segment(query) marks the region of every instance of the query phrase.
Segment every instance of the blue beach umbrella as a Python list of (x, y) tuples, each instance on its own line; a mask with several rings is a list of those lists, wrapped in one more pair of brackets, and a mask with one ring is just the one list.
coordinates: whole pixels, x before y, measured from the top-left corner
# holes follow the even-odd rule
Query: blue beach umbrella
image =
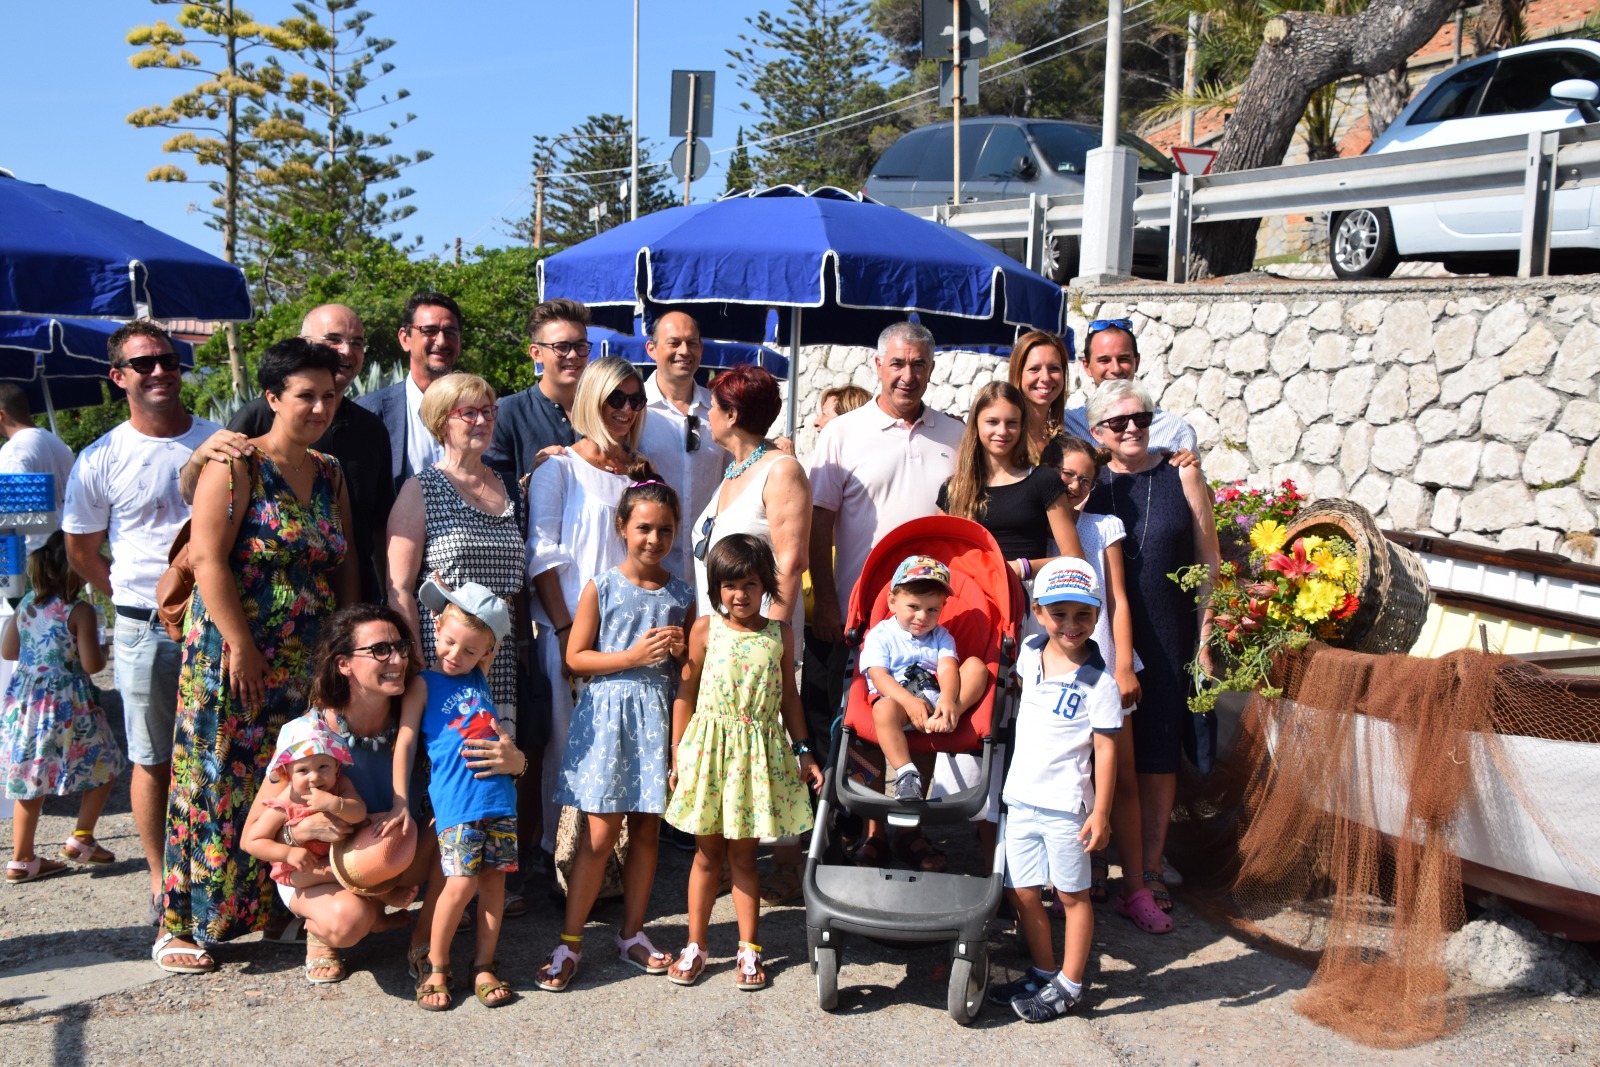
[[(107, 339), (122, 323), (103, 320), (78, 320), (36, 316), (0, 314), (0, 381), (9, 381), (22, 386), (34, 410), (47, 412), (53, 427), (55, 410), (98, 405), (106, 398), (101, 386), (108, 388), (113, 401), (123, 394), (108, 378)], [(186, 370), (194, 366), (193, 345), (175, 338), (172, 344)]]
[[(789, 339), (791, 397), (802, 334), (806, 343), (870, 345), (885, 326), (914, 314), (942, 345), (1007, 345), (1024, 329), (1064, 332), (1067, 306), (1063, 288), (985, 244), (954, 230), (839, 189), (825, 188), (809, 193), (791, 186), (779, 186), (712, 202), (668, 209), (616, 227), (538, 263), (542, 300), (561, 295), (587, 303), (597, 324), (630, 333), (637, 306), (649, 322), (668, 310), (681, 309), (695, 316), (705, 336), (760, 342), (768, 338), (768, 312), (773, 309)], [(793, 435), (795, 412), (789, 404), (789, 433)]]
[(141, 316), (162, 320), (181, 319), (244, 321), (252, 317), (252, 304), (243, 272), (237, 267), (125, 215), (82, 198), (0, 173), (0, 313), (129, 320)]

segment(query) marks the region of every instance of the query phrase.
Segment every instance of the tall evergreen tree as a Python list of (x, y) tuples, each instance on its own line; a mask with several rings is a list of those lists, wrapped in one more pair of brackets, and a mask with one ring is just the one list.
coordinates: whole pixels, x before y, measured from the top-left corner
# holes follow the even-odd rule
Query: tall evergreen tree
[[(191, 156), (195, 164), (221, 171), (210, 179), (191, 179), (186, 169), (171, 163), (150, 170), (147, 180), (177, 182), (201, 181), (214, 193), (209, 220), (223, 235), (223, 259), (237, 263), (240, 209), (245, 198), (261, 187), (303, 176), (296, 166), (285, 163), (287, 155), (311, 137), (309, 129), (282, 105), (286, 76), (277, 54), (295, 52), (305, 42), (285, 27), (256, 21), (231, 0), (151, 0), (159, 6), (178, 6), (177, 27), (161, 20), (128, 32), (127, 43), (140, 49), (130, 60), (133, 67), (190, 71), (206, 78), (167, 104), (141, 108), (126, 119), (131, 125), (176, 131), (162, 146), (164, 152)], [(227, 327), (230, 374), (236, 391), (243, 388), (243, 369), (236, 326)], [(209, 63), (190, 48), (206, 48), (215, 58)], [(246, 56), (263, 50), (267, 54), (258, 62)]]
[(758, 186), (759, 182), (744, 142), (744, 130), (741, 125), (736, 136), (736, 145), (725, 170), (725, 182), (724, 195), (746, 191)]
[[(623, 189), (630, 176), (630, 122), (620, 114), (595, 114), (568, 133), (553, 137), (536, 137), (533, 163), (536, 210), (513, 224), (513, 235), (530, 244), (536, 243), (536, 228), (541, 246), (570, 246), (629, 219), (629, 199)], [(639, 211), (642, 216), (677, 203), (668, 169), (651, 161), (650, 145), (641, 139), (639, 154)], [(589, 217), (594, 204), (605, 203), (607, 211), (596, 221)]]

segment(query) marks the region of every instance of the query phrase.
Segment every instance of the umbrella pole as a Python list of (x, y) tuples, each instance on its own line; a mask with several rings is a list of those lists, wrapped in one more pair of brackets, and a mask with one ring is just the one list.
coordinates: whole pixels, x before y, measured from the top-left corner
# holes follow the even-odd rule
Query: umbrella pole
[(56, 414), (53, 404), (48, 379), (41, 375), (40, 380), (48, 420), (52, 434), (58, 434)]
[(789, 346), (790, 350), (787, 382), (788, 386), (788, 406), (786, 432), (791, 442), (795, 438), (797, 422), (798, 389), (797, 385), (801, 331), (802, 309), (796, 306), (792, 310)]

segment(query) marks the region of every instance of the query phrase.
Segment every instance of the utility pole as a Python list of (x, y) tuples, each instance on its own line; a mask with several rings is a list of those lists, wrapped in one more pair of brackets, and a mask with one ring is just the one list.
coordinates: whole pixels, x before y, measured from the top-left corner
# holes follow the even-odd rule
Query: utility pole
[(1195, 110), (1193, 102), (1197, 86), (1197, 60), (1199, 17), (1197, 13), (1191, 12), (1188, 16), (1186, 49), (1184, 64), (1184, 94), (1187, 101), (1183, 111), (1182, 142), (1191, 147), (1195, 145)]
[(690, 192), (691, 182), (694, 176), (694, 166), (696, 135), (696, 121), (698, 109), (698, 73), (691, 71), (688, 75), (688, 95), (689, 105), (687, 117), (687, 134), (686, 138), (687, 150), (685, 158), (683, 206), (688, 206), (690, 202)]
[(1087, 153), (1085, 172), (1084, 209), (1085, 224), (1080, 247), (1079, 274), (1072, 279), (1073, 286), (1096, 286), (1127, 280), (1131, 275), (1133, 235), (1132, 205), (1136, 194), (1137, 158), (1132, 149), (1119, 146), (1120, 86), (1122, 60), (1123, 0), (1109, 0), (1107, 21), (1105, 91), (1102, 120), (1102, 146)]
[(961, 15), (962, 0), (953, 0), (952, 11), (953, 48), (952, 53), (953, 155), (953, 170), (952, 203), (958, 207), (961, 203), (961, 178), (960, 169), (961, 153), (960, 122), (963, 87)]
[(542, 230), (544, 195), (546, 171), (542, 162), (535, 174), (536, 199), (535, 212), (534, 248), (542, 248)]
[(631, 155), (629, 191), (630, 220), (636, 220), (638, 216), (639, 152), (639, 62), (640, 50), (639, 43), (640, 9), (639, 0), (634, 0), (633, 10), (632, 116), (630, 125)]

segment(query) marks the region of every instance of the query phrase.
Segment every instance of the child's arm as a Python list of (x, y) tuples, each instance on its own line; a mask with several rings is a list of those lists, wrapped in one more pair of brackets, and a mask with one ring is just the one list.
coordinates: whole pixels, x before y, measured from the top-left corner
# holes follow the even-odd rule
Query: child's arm
[(932, 705), (919, 694), (910, 693), (885, 667), (874, 666), (867, 669), (867, 676), (880, 696), (892, 699), (904, 709), (913, 726), (920, 731), (925, 731), (935, 713)]
[(0, 658), (10, 661), (18, 660), (20, 653), (20, 638), (17, 621), (17, 617), (14, 613), (8, 618), (3, 631), (0, 635)]
[(933, 717), (929, 724), (930, 732), (948, 732), (954, 729), (960, 716), (961, 696), (961, 681), (958, 660), (952, 655), (941, 654), (936, 661), (935, 673), (939, 683), (940, 695)]
[(404, 833), (410, 821), (408, 792), (422, 716), (427, 701), (427, 683), (419, 676), (411, 681), (402, 700), (400, 723), (396, 735), (393, 763), (393, 806), (388, 813), (374, 819), (372, 823), (379, 834)]
[(1124, 709), (1133, 706), (1142, 698), (1141, 687), (1134, 669), (1134, 648), (1131, 615), (1126, 598), (1124, 558), (1119, 544), (1108, 545), (1105, 550), (1106, 587), (1104, 609), (1110, 613), (1111, 628), (1116, 650), (1116, 663), (1112, 665)]
[(351, 826), (356, 826), (368, 817), (366, 806), (349, 777), (341, 774), (334, 791), (326, 791), (314, 788), (306, 795), (306, 805), (312, 809), (336, 817)]
[(695, 711), (708, 638), (710, 621), (709, 617), (697, 620), (690, 631), (687, 643), (687, 657), (681, 670), (679, 683), (673, 705), (671, 744), (669, 751), (669, 786), (675, 789), (677, 774), (677, 748)]
[(1116, 741), (1114, 733), (1097, 731), (1093, 732), (1094, 766), (1094, 806), (1078, 835), (1088, 853), (1104, 848), (1110, 838), (1109, 817), (1115, 785), (1116, 767)]
[(583, 676), (601, 676), (656, 663), (671, 656), (672, 645), (682, 640), (682, 629), (678, 627), (655, 627), (644, 632), (632, 648), (617, 652), (599, 652), (594, 649), (600, 623), (597, 591), (591, 579), (583, 588), (567, 641), (566, 664), (573, 674)]
[(286, 824), (287, 816), (280, 810), (262, 805), (252, 812), (241, 835), (241, 847), (250, 855), (264, 862), (287, 862), (298, 870), (303, 869), (311, 863), (313, 858), (305, 847), (288, 845), (280, 836)]
[[(793, 672), (787, 669), (780, 672), (782, 680), (782, 697), (781, 712), (785, 728), (792, 741), (811, 744), (802, 703), (795, 685)], [(809, 751), (798, 755), (801, 777), (809, 783), (814, 791), (820, 791), (823, 784), (823, 772), (815, 755)], [(793, 664), (795, 655), (793, 628), (787, 623), (781, 621), (780, 625), (784, 646), (784, 664)]]
[[(79, 660), (86, 672), (92, 675), (104, 669), (106, 661), (105, 651), (99, 640), (97, 621), (93, 607), (87, 602), (79, 601), (72, 609), (68, 618), (68, 625), (74, 636)], [(5, 650), (0, 646), (0, 655)]]

